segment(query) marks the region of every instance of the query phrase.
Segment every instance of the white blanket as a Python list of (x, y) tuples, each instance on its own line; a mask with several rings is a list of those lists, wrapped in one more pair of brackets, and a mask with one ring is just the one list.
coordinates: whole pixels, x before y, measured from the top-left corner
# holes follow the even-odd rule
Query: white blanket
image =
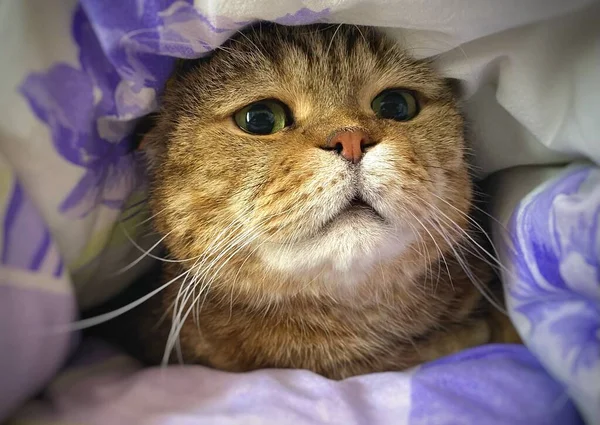
[[(33, 307), (22, 300), (24, 308), (4, 308), (0, 365), (22, 381), (0, 388), (7, 398), (0, 401), (0, 410), (38, 388), (64, 358), (66, 349), (54, 340), (61, 347), (50, 350), (40, 338), (32, 342), (23, 336), (34, 326), (73, 319), (72, 293), (76, 294), (80, 306), (93, 306), (115, 293), (143, 271), (146, 260), (124, 270), (141, 255), (128, 236), (144, 247), (151, 245), (141, 224), (145, 219), (143, 186), (128, 149), (128, 138), (135, 119), (156, 109), (156, 95), (169, 70), (169, 57), (198, 57), (253, 20), (263, 19), (291, 25), (316, 22), (347, 23), (380, 26), (418, 57), (435, 57), (441, 73), (463, 80), (465, 107), (471, 126), (475, 161), (481, 176), (519, 165), (563, 164), (582, 157), (600, 164), (600, 2), (591, 0), (509, 0), (505, 1), (429, 0), (266, 0), (258, 1), (236, 0), (82, 0), (80, 10), (74, 0), (4, 0), (0, 5), (0, 220), (1, 257), (0, 284), (16, 301), (37, 297)], [(498, 183), (500, 192), (519, 191), (528, 182), (513, 179), (510, 184)], [(11, 320), (25, 328), (18, 334), (10, 332)], [(46, 347), (43, 364), (30, 369)], [(86, 22), (83, 15), (95, 17)]]

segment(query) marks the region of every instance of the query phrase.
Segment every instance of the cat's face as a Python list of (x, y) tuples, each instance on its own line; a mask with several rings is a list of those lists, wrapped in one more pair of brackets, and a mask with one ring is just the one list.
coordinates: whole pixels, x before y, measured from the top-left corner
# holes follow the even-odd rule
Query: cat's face
[(330, 279), (348, 282), (361, 279), (381, 262), (388, 261), (435, 238), (442, 249), (459, 237), (456, 226), (464, 227), (472, 195), (464, 155), (463, 122), (447, 84), (424, 63), (409, 58), (396, 43), (366, 28), (347, 26), (290, 27), (264, 26), (236, 36), (213, 55), (174, 79), (167, 88), (157, 126), (149, 135), (147, 147), (153, 177), (151, 198), (158, 229), (168, 235), (165, 241), (172, 254), (180, 260), (210, 254), (221, 261), (234, 257), (239, 265), (247, 258), (269, 270), (295, 275), (327, 273)]

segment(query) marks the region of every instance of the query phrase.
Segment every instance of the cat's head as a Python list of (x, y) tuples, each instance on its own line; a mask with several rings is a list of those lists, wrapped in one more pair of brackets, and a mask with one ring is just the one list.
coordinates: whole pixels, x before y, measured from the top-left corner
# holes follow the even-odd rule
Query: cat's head
[(228, 261), (242, 267), (246, 260), (251, 267), (294, 277), (327, 275), (332, 284), (358, 282), (385, 262), (394, 261), (411, 251), (422, 255), (410, 257), (422, 268), (439, 255), (435, 247), (426, 257), (419, 247), (436, 246), (443, 251), (459, 239), (471, 201), (471, 185), (466, 167), (462, 119), (449, 86), (426, 62), (414, 60), (393, 40), (369, 28), (341, 25), (320, 25), (295, 27), (261, 24), (236, 35), (210, 56), (179, 70), (165, 91), (157, 123), (146, 139), (152, 181), (151, 197), (156, 226), (166, 237), (165, 242), (173, 257), (222, 264)]

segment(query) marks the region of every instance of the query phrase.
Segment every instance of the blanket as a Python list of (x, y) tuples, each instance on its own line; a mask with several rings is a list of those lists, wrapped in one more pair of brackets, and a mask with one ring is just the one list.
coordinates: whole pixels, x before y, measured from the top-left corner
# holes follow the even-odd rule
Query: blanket
[[(431, 58), (443, 74), (463, 81), (466, 114), (473, 123), (473, 151), (479, 177), (521, 165), (563, 164), (581, 159), (600, 164), (600, 124), (591, 111), (597, 110), (600, 87), (600, 52), (599, 2), (591, 0), (535, 0), (507, 2), (343, 0), (229, 1), (193, 0), (46, 0), (6, 0), (0, 8), (0, 106), (0, 318), (0, 420), (12, 413), (14, 423), (199, 423), (258, 423), (276, 418), (272, 423), (519, 423), (559, 424), (600, 423), (600, 401), (598, 169), (591, 165), (568, 168), (557, 177), (508, 173), (498, 181), (496, 198), (512, 200), (498, 204), (496, 240), (504, 266), (503, 275), (510, 311), (528, 347), (481, 347), (409, 371), (361, 377), (335, 383), (302, 371), (262, 371), (245, 375), (231, 375), (198, 367), (138, 371), (138, 365), (94, 341), (80, 342), (77, 332), (64, 332), (77, 317), (78, 309), (98, 305), (146, 270), (151, 261), (139, 253), (155, 243), (147, 236), (143, 169), (132, 148), (131, 134), (137, 119), (156, 109), (159, 95), (176, 58), (192, 58), (204, 55), (248, 23), (261, 19), (292, 25), (320, 22), (364, 24), (381, 27), (417, 57)], [(14, 411), (41, 390), (41, 397)], [(70, 357), (68, 367), (55, 376)]]

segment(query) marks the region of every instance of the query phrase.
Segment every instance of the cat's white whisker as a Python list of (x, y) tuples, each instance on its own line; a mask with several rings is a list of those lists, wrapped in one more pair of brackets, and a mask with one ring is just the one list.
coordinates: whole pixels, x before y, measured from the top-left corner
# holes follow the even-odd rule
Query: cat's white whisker
[[(193, 295), (191, 304), (185, 312), (183, 310), (188, 303), (190, 296), (186, 294), (180, 304), (181, 307), (174, 316), (173, 323), (166, 345), (163, 360), (163, 364), (169, 361), (173, 346), (189, 314), (197, 308), (198, 314), (202, 306), (198, 302), (202, 295), (207, 293), (212, 283), (218, 276), (221, 269), (238, 253), (263, 234), (252, 236), (242, 232), (230, 242), (226, 248), (222, 250), (218, 256), (214, 259), (207, 266), (199, 265), (195, 273), (189, 286), (195, 289), (199, 282), (203, 282), (197, 295), (192, 291)], [(237, 247), (227, 258), (216, 271), (212, 272), (214, 267), (229, 251), (235, 247), (240, 240), (246, 240), (243, 244)], [(278, 215), (284, 214), (291, 210), (291, 208), (280, 213), (274, 214), (263, 219), (259, 225)], [(210, 272), (212, 276), (208, 281), (206, 278)], [(204, 268), (200, 273), (200, 267)]]
[[(492, 305), (499, 311), (505, 314), (508, 314), (505, 308), (496, 300), (494, 298), (490, 291), (481, 280), (476, 277), (465, 259), (455, 247), (456, 243), (450, 240), (439, 224), (437, 226), (435, 221), (428, 220), (428, 222), (438, 230), (438, 234), (447, 241), (450, 250), (454, 253), (454, 257), (461, 267), (469, 279), (477, 288), (480, 292), (488, 301)], [(452, 220), (447, 219), (452, 222), (463, 235), (471, 239), (467, 232)]]
[[(464, 217), (473, 225), (478, 228), (487, 240), (494, 251), (494, 257), (497, 261), (498, 257), (498, 253), (494, 243), (492, 239), (481, 225), (481, 224), (467, 213), (464, 212), (457, 208), (441, 197), (434, 193), (430, 193), (435, 197), (446, 205), (454, 210)], [(482, 212), (486, 214), (491, 218), (495, 218), (481, 209), (472, 204), (472, 208), (477, 209)], [(428, 205), (432, 206), (431, 204)]]
[[(195, 297), (195, 290), (200, 277), (198, 271), (203, 267), (209, 256), (216, 252), (222, 244), (230, 244), (228, 236), (242, 226), (244, 222), (235, 219), (216, 236), (203, 254), (199, 256), (196, 262), (190, 270), (195, 270), (190, 283), (187, 286), (185, 281), (180, 287), (173, 306), (173, 315), (172, 324), (178, 323), (178, 322), (190, 296)], [(246, 215), (243, 213), (242, 217)]]
[(147, 250), (143, 251), (142, 255), (140, 256), (129, 264), (127, 266), (123, 267), (115, 272), (108, 275), (108, 277), (113, 277), (117, 276), (126, 272), (134, 267), (147, 257), (149, 256), (151, 252), (155, 249), (168, 237), (171, 232), (169, 232), (158, 240), (158, 241)]
[(336, 36), (338, 32), (343, 25), (344, 24), (339, 24), (333, 34), (331, 38), (331, 40), (325, 53), (325, 56), (329, 55), (329, 53), (331, 49)]
[[(444, 253), (438, 243), (436, 239), (423, 222), (417, 218), (415, 214), (407, 210), (407, 211), (419, 224), (426, 232), (432, 240), (437, 250), (440, 255), (440, 258), (445, 264), (449, 279), (449, 284), (453, 287), (451, 275)], [(439, 281), (440, 275), (440, 269), (438, 266), (438, 276), (437, 280)]]
[[(126, 229), (122, 223), (118, 223), (126, 237), (135, 248), (142, 252), (142, 256), (135, 261), (140, 261), (146, 257), (152, 258), (159, 261), (170, 263), (183, 263), (192, 261), (196, 258), (180, 259), (174, 260), (154, 255), (149, 252), (152, 250), (146, 250), (138, 244)], [(171, 232), (169, 232), (160, 240), (163, 241), (168, 237)], [(151, 249), (154, 249), (161, 245), (157, 244)]]
[[(175, 342), (178, 337), (185, 322), (190, 313), (199, 300), (202, 295), (206, 293), (212, 282), (212, 279), (202, 285), (197, 296), (195, 296), (187, 310), (179, 316), (178, 320), (173, 322), (173, 326), (169, 338), (166, 343), (165, 354), (162, 361), (163, 365), (167, 364)], [(225, 264), (238, 252), (253, 241), (254, 239), (246, 240), (246, 243), (241, 246), (232, 254), (228, 258), (224, 263)], [(213, 279), (217, 277), (218, 270), (214, 275)], [(181, 305), (185, 305), (184, 301)]]
[(432, 208), (435, 214), (440, 214), (444, 218), (458, 230), (464, 234), (467, 239), (483, 253), (486, 255), (487, 259), (479, 257), (484, 261), (491, 265), (495, 268), (499, 268), (507, 273), (512, 274), (512, 271), (510, 270), (499, 260), (497, 251), (493, 242), (489, 236), (479, 224), (476, 224), (491, 244), (493, 250), (496, 255), (493, 254), (481, 246), (481, 244), (474, 239), (467, 231), (463, 229), (453, 220), (446, 214), (438, 208), (422, 200), (425, 203), (431, 208)]
[(137, 223), (136, 224), (136, 225), (132, 227), (135, 229), (146, 224), (147, 223), (151, 221), (157, 217), (166, 210), (168, 209), (165, 207), (141, 221)]
[(186, 271), (142, 297), (118, 309), (93, 317), (74, 322), (68, 325), (54, 328), (54, 332), (59, 333), (72, 332), (92, 327), (104, 323), (130, 311), (162, 291), (188, 272)]

